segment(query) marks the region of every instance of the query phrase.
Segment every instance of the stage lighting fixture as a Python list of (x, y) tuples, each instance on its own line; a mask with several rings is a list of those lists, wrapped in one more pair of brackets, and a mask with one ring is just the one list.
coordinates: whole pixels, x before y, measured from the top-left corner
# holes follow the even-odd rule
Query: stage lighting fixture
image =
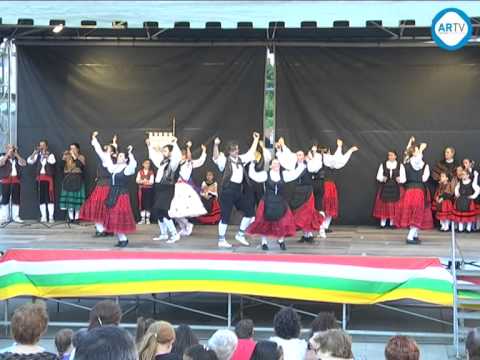
[(210, 22), (206, 22), (205, 27), (207, 29), (221, 29), (221, 22), (211, 21)]
[(349, 21), (345, 20), (337, 20), (333, 22), (333, 27), (349, 27)]
[(97, 22), (93, 20), (82, 20), (81, 23), (81, 27), (84, 28), (95, 28), (97, 24)]
[(253, 22), (249, 22), (246, 21), (242, 22), (237, 22), (237, 28), (240, 29), (249, 29), (253, 28)]
[(128, 22), (126, 21), (117, 20), (112, 22), (112, 28), (117, 29), (127, 29), (128, 27)]
[(283, 21), (273, 21), (269, 22), (269, 28), (285, 28), (285, 22)]
[(186, 29), (190, 28), (190, 22), (184, 21), (179, 21), (174, 23), (174, 28), (186, 28)]
[(146, 28), (157, 28), (159, 27), (159, 23), (155, 21), (145, 21), (147, 22), (143, 22), (143, 27)]
[(317, 22), (315, 21), (302, 21), (301, 24), (301, 28), (317, 28)]
[(17, 24), (20, 25), (29, 26), (33, 26), (34, 24), (34, 20), (32, 19), (20, 18), (19, 20), (18, 18)]

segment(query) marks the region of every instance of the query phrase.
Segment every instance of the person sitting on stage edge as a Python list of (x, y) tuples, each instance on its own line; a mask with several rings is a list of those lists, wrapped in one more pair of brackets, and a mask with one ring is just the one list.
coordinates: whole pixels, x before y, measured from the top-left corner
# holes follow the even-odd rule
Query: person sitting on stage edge
[(77, 360), (138, 360), (138, 357), (134, 341), (132, 337), (128, 331), (116, 326), (103, 326), (91, 330), (84, 335), (76, 349), (74, 359)]
[(214, 172), (207, 170), (205, 178), (201, 185), (201, 190), (200, 194), (202, 202), (208, 214), (195, 218), (199, 223), (207, 225), (216, 225), (220, 220), (221, 216), (221, 212), (220, 205), (218, 199), (218, 184), (215, 180)]
[[(50, 223), (54, 223), (55, 200), (54, 189), (54, 182), (56, 158), (55, 158), (54, 154), (49, 152), (47, 140), (41, 140), (35, 148), (33, 153), (27, 158), (27, 163), (30, 165), (36, 165), (36, 176), (38, 195), (41, 217), (40, 222), (47, 222), (47, 218)], [(48, 211), (48, 218), (47, 215), (47, 209)]]
[[(19, 215), (20, 207), (20, 200), (21, 178), (22, 170), (27, 164), (25, 160), (19, 154), (16, 146), (9, 144), (6, 147), (6, 152), (0, 158), (0, 183), (2, 187), (2, 193), (0, 213), (0, 223), (5, 223), (11, 221), (19, 223), (23, 222)], [(11, 214), (9, 206), (11, 203)]]
[(237, 142), (230, 142), (227, 147), (228, 149), (228, 157), (218, 150), (221, 141), (218, 137), (214, 140), (213, 159), (219, 170), (223, 172), (222, 189), (220, 196), (221, 220), (218, 226), (218, 247), (223, 248), (231, 248), (232, 246), (225, 238), (233, 207), (242, 212), (244, 216), (241, 221), (240, 226), (235, 238), (242, 245), (249, 246), (248, 242), (245, 238), (245, 232), (255, 214), (254, 196), (245, 196), (243, 189), (244, 183), (249, 181), (245, 168), (246, 165), (255, 159), (255, 154), (260, 137), (258, 133), (254, 131), (252, 145), (247, 153), (239, 154), (239, 146)]
[(78, 143), (73, 143), (69, 145), (69, 149), (65, 151), (62, 158), (63, 164), (63, 171), (64, 177), (62, 183), (62, 188), (59, 201), (60, 209), (68, 212), (68, 218), (71, 223), (79, 220), (80, 213), (80, 209), (85, 200), (85, 185), (84, 174), (86, 162), (85, 156), (80, 153), (80, 147)]

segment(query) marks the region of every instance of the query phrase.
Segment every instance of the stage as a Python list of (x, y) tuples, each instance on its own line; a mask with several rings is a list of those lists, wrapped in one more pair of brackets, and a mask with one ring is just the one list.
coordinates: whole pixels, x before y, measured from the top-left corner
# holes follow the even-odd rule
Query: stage
[[(287, 253), (318, 255), (332, 255), (416, 257), (451, 257), (451, 233), (442, 233), (437, 230), (421, 232), (420, 237), (422, 241), (422, 245), (409, 245), (405, 244), (406, 230), (386, 229), (364, 226), (333, 226), (333, 232), (328, 234), (327, 240), (316, 238), (314, 244), (300, 243), (296, 241), (301, 237), (287, 239)], [(92, 237), (94, 230), (93, 225), (85, 224), (68, 226), (62, 222), (55, 223), (53, 227), (47, 228), (43, 224), (27, 222), (23, 224), (11, 224), (0, 230), (0, 250), (16, 248), (47, 249), (111, 249), (116, 242), (114, 237), (98, 238)], [(249, 239), (250, 247), (242, 246), (233, 239), (238, 226), (230, 226), (226, 239), (233, 245), (232, 249), (217, 249), (217, 226), (209, 226), (201, 225), (195, 226), (192, 236), (183, 238), (175, 244), (167, 244), (163, 241), (151, 241), (158, 233), (158, 226), (153, 225), (138, 225), (136, 233), (129, 235), (129, 249), (149, 251), (185, 252), (196, 251), (246, 253), (263, 253), (259, 246), (259, 239)], [(466, 258), (474, 260), (479, 258), (478, 245), (480, 238), (480, 233), (461, 233), (456, 235), (460, 249)], [(281, 252), (275, 242), (270, 241), (270, 252)]]

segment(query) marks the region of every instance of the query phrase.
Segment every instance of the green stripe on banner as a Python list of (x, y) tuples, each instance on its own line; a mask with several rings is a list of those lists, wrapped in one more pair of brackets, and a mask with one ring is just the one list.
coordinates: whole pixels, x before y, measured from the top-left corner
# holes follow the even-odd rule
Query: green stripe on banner
[(57, 274), (47, 275), (24, 275), (20, 273), (10, 274), (0, 278), (0, 288), (17, 283), (31, 282), (38, 287), (71, 286), (126, 283), (150, 281), (194, 281), (198, 280), (217, 281), (234, 281), (270, 285), (280, 285), (306, 288), (345, 291), (358, 293), (385, 294), (397, 288), (410, 289), (421, 289), (438, 292), (451, 293), (452, 285), (448, 281), (425, 278), (413, 278), (401, 283), (360, 280), (305, 275), (249, 272), (235, 271), (218, 271), (198, 269), (199, 270), (178, 270), (126, 271), (83, 273)]

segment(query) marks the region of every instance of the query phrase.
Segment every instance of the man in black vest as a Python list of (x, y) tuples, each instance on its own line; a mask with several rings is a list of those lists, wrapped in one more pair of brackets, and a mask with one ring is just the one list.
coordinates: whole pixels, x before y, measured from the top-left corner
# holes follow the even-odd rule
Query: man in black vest
[[(27, 159), (27, 163), (31, 165), (36, 165), (36, 177), (38, 188), (39, 203), (41, 215), (41, 222), (47, 222), (47, 218), (50, 223), (54, 223), (54, 203), (55, 199), (54, 192), (54, 180), (56, 160), (54, 154), (49, 152), (47, 140), (41, 140), (35, 150)], [(47, 215), (47, 208), (48, 210), (48, 218)]]
[(247, 153), (243, 154), (239, 154), (239, 147), (237, 142), (231, 142), (228, 146), (229, 157), (227, 157), (219, 150), (220, 138), (214, 139), (213, 160), (221, 172), (223, 172), (222, 189), (219, 199), (221, 210), (221, 220), (219, 223), (218, 231), (219, 235), (218, 244), (219, 248), (231, 248), (232, 245), (226, 241), (225, 236), (233, 207), (243, 212), (244, 216), (241, 221), (239, 231), (234, 238), (243, 245), (250, 246), (245, 237), (245, 231), (250, 224), (255, 214), (255, 209), (254, 198), (251, 196), (245, 196), (243, 190), (244, 183), (248, 181), (248, 176), (245, 172), (245, 165), (255, 160), (255, 155), (260, 136), (258, 133), (254, 132), (252, 145)]
[[(11, 144), (6, 145), (6, 153), (0, 157), (0, 182), (2, 185), (2, 195), (0, 213), (0, 223), (4, 223), (11, 220), (15, 222), (21, 223), (23, 222), (19, 216), (20, 198), (20, 183), (22, 168), (26, 166), (26, 161), (20, 156), (16, 147)], [(9, 205), (11, 200), (11, 212), (10, 214)]]

